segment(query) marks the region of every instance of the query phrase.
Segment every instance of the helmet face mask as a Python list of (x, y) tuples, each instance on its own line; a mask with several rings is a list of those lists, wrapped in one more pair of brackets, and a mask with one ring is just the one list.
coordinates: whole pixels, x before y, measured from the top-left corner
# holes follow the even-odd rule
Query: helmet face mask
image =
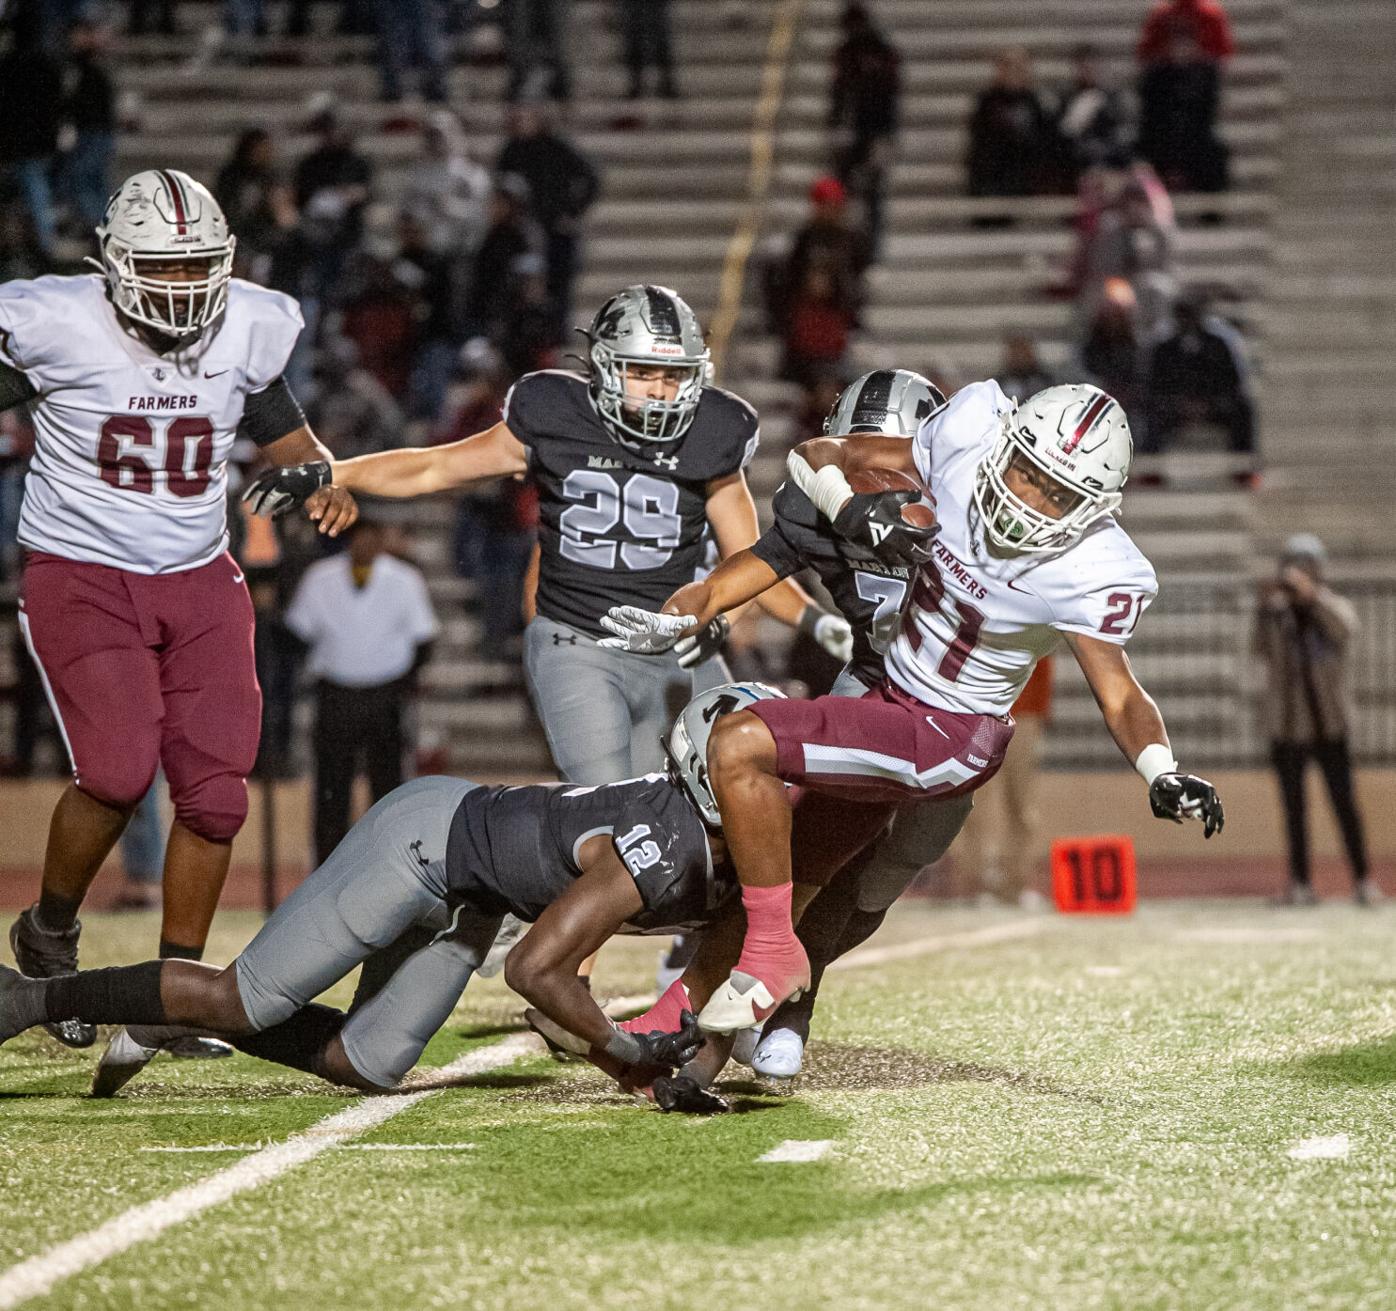
[(110, 199), (103, 224), (97, 230), (101, 253), (100, 267), (107, 280), (113, 305), (125, 318), (181, 343), (198, 337), (217, 320), (225, 308), (236, 243), (214, 198), (202, 185), (177, 170), (149, 170), (129, 177)]
[[(695, 315), (682, 298), (668, 288), (642, 284), (628, 287), (605, 301), (587, 332), (590, 401), (611, 435), (627, 447), (675, 442), (686, 433), (696, 413), (707, 378), (710, 357)], [(665, 371), (667, 385), (658, 397), (643, 394), (652, 388), (651, 369)]]
[(686, 792), (709, 827), (720, 830), (722, 821), (708, 777), (707, 764), (708, 742), (716, 720), (726, 714), (745, 709), (756, 701), (784, 697), (779, 690), (758, 682), (740, 682), (720, 685), (700, 694), (687, 704), (662, 742), (669, 765), (670, 780)]
[[(1117, 402), (1095, 387), (1073, 385), (1046, 389), (1004, 416), (999, 437), (976, 471), (974, 498), (989, 546), (1003, 554), (1047, 554), (1071, 547), (1094, 523), (1119, 511), (1132, 453), (1132, 443), (1127, 422)], [(1040, 494), (1032, 504), (1010, 485), (1010, 471), (1017, 471), (1013, 481), (1037, 487)], [(1055, 515), (1041, 503), (1055, 495), (1066, 501)]]

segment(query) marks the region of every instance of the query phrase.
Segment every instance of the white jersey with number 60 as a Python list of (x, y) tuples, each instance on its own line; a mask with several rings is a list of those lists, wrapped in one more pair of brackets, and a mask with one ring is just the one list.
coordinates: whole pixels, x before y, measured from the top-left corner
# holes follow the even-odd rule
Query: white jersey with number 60
[(967, 386), (923, 424), (914, 440), (916, 466), (935, 498), (940, 531), (934, 544), (934, 559), (920, 571), (905, 610), (901, 630), (887, 658), (887, 672), (894, 684), (930, 705), (961, 713), (1007, 714), (1039, 660), (1073, 631), (1123, 646), (1158, 590), (1153, 568), (1113, 517), (1098, 521), (1076, 542), (1057, 554), (999, 558), (988, 551), (973, 497), (977, 467), (996, 441), (1011, 403), (994, 381), (987, 381)]
[(39, 393), (31, 405), (36, 450), (26, 480), (18, 540), (30, 549), (143, 574), (178, 572), (204, 565), (226, 548), (226, 463), (248, 394), (264, 389), (282, 374), (303, 322), (291, 298), (236, 279), (230, 283), (226, 310), (218, 324), (189, 349), (164, 357), (124, 330), (98, 274), (11, 282), (0, 288), (0, 359), (23, 372)]

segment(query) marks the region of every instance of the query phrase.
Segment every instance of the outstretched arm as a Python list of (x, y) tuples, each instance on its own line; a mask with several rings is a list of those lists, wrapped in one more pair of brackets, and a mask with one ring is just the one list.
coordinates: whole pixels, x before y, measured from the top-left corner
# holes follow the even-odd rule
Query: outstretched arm
[[(759, 524), (755, 505), (743, 473), (739, 472), (708, 485), (707, 515), (724, 562), (749, 548), (759, 536)], [(770, 577), (763, 587), (731, 604), (721, 606), (714, 614), (731, 609), (754, 598), (766, 612), (791, 627), (798, 626), (806, 610), (813, 602), (807, 592), (791, 579), (780, 580), (768, 569)], [(667, 613), (694, 613), (690, 611), (669, 611), (666, 606)]]
[(334, 483), (353, 491), (393, 498), (408, 498), (466, 487), (471, 483), (491, 478), (523, 474), (527, 469), (527, 450), (504, 422), (457, 442), (426, 448), (407, 448), (367, 455), (333, 463)]

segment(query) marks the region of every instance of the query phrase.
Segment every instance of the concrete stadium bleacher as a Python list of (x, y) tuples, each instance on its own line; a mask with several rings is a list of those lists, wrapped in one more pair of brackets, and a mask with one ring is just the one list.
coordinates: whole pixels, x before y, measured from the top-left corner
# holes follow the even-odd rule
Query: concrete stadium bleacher
[[(1362, 433), (1392, 442), (1391, 351), (1382, 349), (1396, 299), (1389, 220), (1384, 227), (1367, 212), (1392, 196), (1390, 78), (1345, 75), (1366, 49), (1395, 48), (1392, 6), (1380, 0), (1227, 0), (1240, 51), (1226, 73), (1223, 131), (1234, 152), (1234, 189), (1222, 198), (1178, 197), (1182, 277), (1232, 287), (1264, 368), (1262, 441), (1275, 488), (1257, 497), (1209, 486), (1129, 493), (1125, 522), (1157, 564), (1165, 589), (1131, 648), (1144, 680), (1158, 691), (1181, 751), (1198, 761), (1251, 750), (1249, 669), (1239, 615), (1266, 543), (1291, 521), (1299, 496), (1343, 547), (1367, 544), (1377, 533), (1349, 528), (1352, 493), (1322, 493), (1322, 463), (1299, 416), (1319, 385), (1326, 413), (1345, 422), (1341, 462), (1361, 487)], [(1012, 230), (973, 229), (967, 220), (984, 206), (963, 197), (964, 122), (1000, 48), (1026, 45), (1043, 85), (1064, 80), (1070, 47), (1086, 38), (1103, 48), (1107, 69), (1127, 82), (1146, 0), (1061, 0), (1024, 7), (997, 0), (879, 0), (875, 8), (904, 54), (903, 134), (891, 181), (886, 252), (874, 272), (859, 364), (951, 362), (965, 379), (993, 371), (1006, 329), (1033, 331), (1054, 363), (1069, 359), (1069, 307), (1041, 293), (1072, 247), (1070, 198), (1015, 201)], [(604, 194), (589, 218), (585, 268), (577, 289), (579, 315), (617, 285), (641, 279), (676, 284), (706, 320), (717, 310), (721, 266), (745, 206), (753, 120), (775, 4), (674, 0), (683, 101), (627, 104), (609, 0), (574, 0), (571, 12), (575, 91), (566, 126), (605, 169)], [(322, 33), (302, 41), (273, 40), (251, 65), (200, 58), (198, 40), (146, 37), (121, 43), (119, 82), (137, 101), (118, 166), (175, 165), (210, 178), (243, 127), (272, 127), (288, 162), (309, 145), (303, 128), (310, 94), (331, 90), (362, 130), (361, 147), (375, 160), (380, 218), (417, 144), (409, 125), (418, 108), (380, 105), (371, 41)], [(459, 607), (466, 590), (448, 567), (448, 502), (417, 508), (418, 545), (447, 627), (422, 717), (447, 737), (454, 767), (520, 773), (547, 768), (546, 754), (519, 697), (475, 695), (509, 672), (477, 647), (478, 627)], [(772, 186), (761, 213), (761, 242), (777, 241), (801, 220), (808, 182), (825, 167), (828, 56), (837, 38), (838, 0), (803, 0), (776, 124)], [(793, 405), (789, 387), (773, 379), (775, 352), (748, 284), (722, 379), (761, 408), (766, 445), (752, 477), (760, 500), (779, 480)], [(486, 162), (502, 135), (504, 69), (466, 61), (452, 71), (452, 104)], [(1050, 758), (1075, 765), (1114, 764), (1113, 752), (1081, 681), (1064, 669)], [(215, 21), (216, 6), (181, 4), (180, 23), (192, 32)], [(1199, 227), (1195, 218), (1220, 209), (1225, 224)], [(1335, 226), (1331, 197), (1354, 201)]]

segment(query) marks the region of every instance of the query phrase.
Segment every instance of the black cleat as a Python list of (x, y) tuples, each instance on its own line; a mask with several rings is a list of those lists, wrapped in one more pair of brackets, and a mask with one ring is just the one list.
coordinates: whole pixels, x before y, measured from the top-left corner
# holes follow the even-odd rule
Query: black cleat
[(173, 1039), (165, 1044), (163, 1048), (169, 1055), (177, 1059), (206, 1060), (221, 1059), (233, 1055), (235, 1050), (230, 1044), (220, 1039), (192, 1034), (188, 1034)]
[[(75, 974), (78, 970), (78, 942), (82, 925), (77, 920), (67, 932), (52, 933), (40, 928), (35, 919), (35, 907), (31, 906), (18, 917), (11, 928), (9, 938), (16, 962), (21, 973), (31, 978), (44, 979)], [(66, 1046), (82, 1049), (92, 1046), (96, 1038), (96, 1026), (74, 1019), (46, 1023), (42, 1025), (48, 1033)]]

